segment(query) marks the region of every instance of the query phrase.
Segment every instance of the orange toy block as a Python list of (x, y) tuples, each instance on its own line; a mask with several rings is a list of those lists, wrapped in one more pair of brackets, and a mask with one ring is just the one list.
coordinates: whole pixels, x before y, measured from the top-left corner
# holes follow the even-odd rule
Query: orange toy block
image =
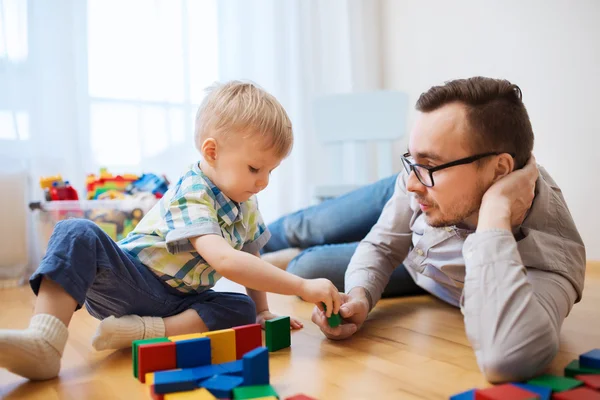
[(232, 328), (235, 332), (236, 352), (236, 359), (238, 360), (242, 359), (243, 355), (250, 351), (262, 346), (262, 332), (260, 324), (251, 324), (249, 325), (240, 326)]
[(145, 383), (146, 374), (150, 372), (177, 369), (176, 358), (176, 343), (170, 342), (165, 342), (163, 343), (158, 343), (143, 345), (138, 348), (138, 377), (141, 383)]
[(212, 364), (219, 364), (237, 360), (236, 359), (236, 340), (235, 331), (232, 329), (227, 329), (223, 330), (213, 331), (204, 334), (204, 336), (210, 338), (211, 342), (211, 360)]
[(168, 337), (169, 340), (173, 342), (181, 341), (205, 337), (204, 333), (196, 333), (192, 334), (186, 334)]

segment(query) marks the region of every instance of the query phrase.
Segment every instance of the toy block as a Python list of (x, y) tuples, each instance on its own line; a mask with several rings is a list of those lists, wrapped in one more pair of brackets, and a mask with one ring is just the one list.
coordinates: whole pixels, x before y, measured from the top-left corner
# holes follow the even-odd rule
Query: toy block
[(264, 346), (259, 348), (255, 349), (243, 356), (243, 378), (244, 386), (252, 386), (269, 384), (269, 358), (268, 349)]
[(258, 347), (262, 347), (262, 332), (260, 324), (252, 324), (231, 328), (235, 331), (236, 349), (236, 359), (241, 360), (243, 355), (252, 350)]
[(151, 372), (169, 370), (175, 369), (177, 367), (176, 354), (176, 344), (171, 342), (148, 344), (139, 347), (138, 352), (138, 378), (140, 382), (145, 383), (145, 377), (146, 373)]
[(582, 354), (581, 354), (579, 358), (580, 366), (586, 368), (600, 369), (600, 349), (595, 349)]
[[(342, 323), (342, 319), (338, 312), (338, 314), (333, 314), (333, 312), (331, 316), (327, 318), (329, 326), (333, 328), (337, 327), (338, 326)], [(323, 307), (323, 308), (326, 312), (326, 307), (325, 303), (321, 303)]]
[(474, 400), (475, 398), (475, 393), (476, 389), (470, 389), (472, 390), (465, 391), (454, 395), (450, 397), (450, 400)]
[(303, 394), (298, 394), (291, 397), (286, 398), (285, 400), (317, 400), (313, 398)]
[(577, 375), (576, 374), (575, 379), (582, 381), (586, 386), (596, 390), (600, 390), (600, 375)]
[(232, 398), (232, 390), (237, 387), (242, 385), (244, 383), (244, 379), (240, 377), (231, 376), (225, 375), (217, 375), (202, 382), (201, 386), (205, 388), (210, 392), (216, 397), (220, 399), (223, 398)]
[(552, 391), (550, 388), (546, 387), (539, 386), (527, 384), (517, 383), (513, 383), (513, 385), (537, 394), (539, 396), (540, 400), (550, 400), (552, 395)]
[(149, 386), (153, 386), (154, 384), (154, 372), (150, 372), (145, 374), (145, 384)]
[(211, 364), (211, 341), (208, 337), (199, 338), (177, 341), (176, 340), (177, 368), (191, 368)]
[(243, 360), (238, 360), (226, 363), (218, 364), (225, 371), (224, 373), (231, 375), (237, 375), (242, 376), (243, 374), (244, 369), (243, 364)]
[(176, 342), (186, 340), (196, 339), (200, 338), (205, 337), (204, 333), (196, 333), (192, 334), (186, 334), (168, 337), (169, 341)]
[(536, 400), (540, 397), (536, 394), (518, 387), (511, 384), (504, 384), (485, 389), (480, 389), (475, 391), (475, 400), (503, 400), (507, 399), (516, 400)]
[(278, 399), (278, 395), (274, 389), (271, 385), (259, 385), (255, 386), (248, 386), (238, 387), (233, 390), (233, 395), (235, 400), (254, 399), (272, 396)]
[(549, 375), (542, 375), (531, 380), (526, 383), (538, 386), (547, 387), (551, 388), (555, 392), (560, 392), (576, 388), (577, 387), (583, 385), (583, 382), (577, 380), (572, 378), (565, 377), (561, 377)]
[(210, 338), (211, 342), (211, 360), (213, 364), (218, 364), (236, 360), (236, 346), (235, 331), (232, 329), (226, 329), (224, 330), (213, 331), (205, 333), (206, 337)]
[(578, 360), (574, 360), (565, 367), (564, 374), (567, 377), (573, 377), (577, 375), (592, 374), (600, 374), (600, 369), (587, 368), (580, 365), (580, 361)]
[(204, 388), (192, 390), (191, 391), (172, 393), (164, 395), (164, 400), (216, 400), (216, 397), (211, 394), (208, 390)]
[(266, 346), (269, 352), (273, 352), (285, 348), (290, 347), (291, 343), (291, 333), (290, 316), (285, 316), (265, 321), (266, 339)]
[(226, 369), (219, 364), (212, 364), (210, 365), (202, 366), (186, 370), (191, 372), (196, 382), (200, 382), (209, 378), (215, 375), (219, 375), (227, 373)]
[(558, 400), (600, 400), (600, 393), (592, 389), (585, 387), (582, 387), (571, 390), (565, 391), (558, 393), (554, 394), (553, 399)]
[(154, 391), (158, 394), (163, 394), (175, 392), (189, 391), (198, 388), (197, 381), (192, 369), (185, 369), (187, 370), (166, 371), (156, 372), (154, 376)]
[(164, 395), (162, 394), (157, 394), (155, 391), (154, 385), (151, 385), (150, 388), (150, 396), (152, 399), (153, 400), (164, 400)]
[(138, 378), (138, 352), (139, 346), (147, 344), (169, 342), (169, 339), (165, 338), (154, 338), (152, 339), (137, 340), (132, 342), (132, 358), (133, 374), (135, 378)]

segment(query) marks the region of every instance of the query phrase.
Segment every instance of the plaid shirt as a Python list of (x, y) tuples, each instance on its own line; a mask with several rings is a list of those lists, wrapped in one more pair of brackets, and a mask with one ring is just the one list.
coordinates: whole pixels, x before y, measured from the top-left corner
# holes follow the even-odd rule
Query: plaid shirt
[(244, 202), (239, 204), (231, 200), (221, 192), (200, 169), (196, 162), (149, 212), (129, 235), (118, 243), (122, 249), (148, 267), (167, 284), (183, 292), (201, 292), (213, 286), (221, 276), (196, 252), (189, 239), (208, 234), (221, 235), (234, 249), (256, 254), (266, 243), (270, 235), (262, 219), (255, 196)]

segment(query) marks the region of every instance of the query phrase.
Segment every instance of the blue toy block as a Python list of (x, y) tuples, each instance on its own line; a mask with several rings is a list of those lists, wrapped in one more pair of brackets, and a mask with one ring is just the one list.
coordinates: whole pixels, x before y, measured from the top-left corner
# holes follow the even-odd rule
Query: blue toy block
[(232, 390), (237, 387), (243, 384), (243, 378), (239, 377), (224, 375), (218, 375), (208, 379), (202, 382), (200, 386), (205, 388), (212, 393), (215, 397), (220, 398), (232, 398)]
[(459, 393), (450, 397), (450, 400), (473, 400), (475, 399), (475, 395), (476, 389), (472, 389), (467, 391)]
[(191, 370), (164, 371), (154, 373), (154, 389), (157, 394), (161, 394), (184, 391), (188, 391), (197, 388), (197, 380)]
[(176, 342), (177, 368), (183, 369), (188, 368), (192, 368), (211, 364), (211, 344), (209, 338), (198, 338), (186, 340)]
[(234, 361), (220, 364), (217, 364), (222, 368), (223, 368), (226, 374), (231, 375), (242, 376), (244, 368), (243, 367), (243, 360), (238, 360)]
[(244, 386), (267, 385), (269, 384), (269, 355), (267, 347), (259, 347), (245, 354), (242, 359), (243, 363), (243, 370)]
[(589, 368), (600, 369), (600, 349), (595, 349), (580, 355), (579, 360), (580, 366), (585, 368)]
[(551, 398), (552, 393), (552, 389), (548, 387), (544, 387), (530, 384), (516, 383), (512, 383), (513, 385), (521, 388), (528, 391), (538, 394), (541, 398), (538, 400), (550, 400)]
[(219, 364), (210, 364), (212, 365), (207, 365), (193, 368), (188, 370), (194, 377), (197, 383), (198, 382), (205, 380), (215, 375), (225, 374), (226, 370)]

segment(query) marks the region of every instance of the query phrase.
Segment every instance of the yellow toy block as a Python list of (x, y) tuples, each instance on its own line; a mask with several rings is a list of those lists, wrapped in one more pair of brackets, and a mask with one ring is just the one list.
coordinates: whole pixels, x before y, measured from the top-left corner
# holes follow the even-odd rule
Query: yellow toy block
[(145, 384), (149, 386), (153, 385), (154, 383), (154, 372), (150, 372), (145, 374)]
[(195, 333), (193, 334), (186, 334), (168, 337), (168, 338), (171, 342), (175, 342), (185, 340), (200, 338), (204, 337), (206, 335), (203, 333)]
[(237, 360), (236, 359), (236, 346), (235, 331), (232, 329), (227, 329), (215, 331), (207, 332), (203, 335), (210, 338), (211, 342), (211, 360), (212, 364), (218, 364)]
[(200, 388), (192, 391), (180, 392), (165, 394), (164, 396), (164, 400), (217, 400), (208, 390), (204, 388)]

